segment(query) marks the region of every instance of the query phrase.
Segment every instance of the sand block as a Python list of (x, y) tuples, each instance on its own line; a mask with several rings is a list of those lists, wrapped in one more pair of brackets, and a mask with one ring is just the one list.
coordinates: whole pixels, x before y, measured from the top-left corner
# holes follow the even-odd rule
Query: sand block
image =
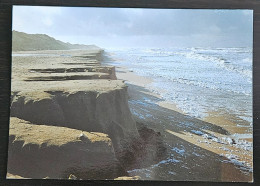
[[(30, 69), (27, 71), (31, 72), (27, 74), (28, 78), (31, 78), (35, 76), (44, 76), (42, 77), (51, 76), (63, 76), (80, 75), (93, 76), (97, 75), (104, 76), (108, 74), (110, 75), (106, 77), (106, 79), (111, 79), (115, 80), (117, 79), (115, 73), (115, 67), (111, 66), (90, 66), (86, 67), (78, 66), (79, 67), (71, 66), (66, 66), (66, 68), (54, 68)], [(98, 78), (94, 78), (92, 79), (96, 79)], [(105, 79), (105, 77), (104, 78), (101, 79)]]
[(111, 140), (107, 134), (101, 133), (83, 131), (61, 127), (41, 125), (36, 125), (24, 120), (19, 119), (11, 116), (10, 121), (9, 152), (8, 165), (8, 171), (9, 175), (20, 175), (14, 178), (56, 178), (60, 179), (63, 178), (68, 179), (71, 174), (75, 175), (79, 179), (105, 178), (110, 179), (126, 174), (120, 166), (118, 161), (115, 156), (114, 149)]
[(109, 74), (108, 73), (92, 72), (77, 72), (75, 73), (50, 73), (52, 74), (44, 73), (41, 74), (37, 73), (33, 73), (28, 77), (26, 77), (22, 80), (27, 81), (56, 81), (75, 80), (79, 80), (98, 79), (111, 79)]
[(12, 87), (11, 116), (20, 118), (31, 122), (35, 124), (41, 124), (67, 127), (80, 130), (105, 133), (109, 135), (113, 142), (115, 149), (120, 151), (124, 148), (128, 148), (128, 144), (132, 142), (132, 139), (135, 139), (139, 137), (135, 122), (128, 107), (128, 101), (127, 86), (120, 80), (70, 80), (66, 81), (30, 81), (26, 82), (22, 81), (13, 81)]

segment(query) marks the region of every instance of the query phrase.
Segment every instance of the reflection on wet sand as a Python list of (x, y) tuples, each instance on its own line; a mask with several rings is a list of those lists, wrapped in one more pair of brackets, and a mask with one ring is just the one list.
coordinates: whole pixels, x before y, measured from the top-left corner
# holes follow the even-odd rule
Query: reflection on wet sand
[[(234, 133), (241, 133), (248, 129), (248, 127), (240, 128), (229, 124), (232, 120), (225, 116), (222, 116), (230, 122), (222, 122), (220, 117), (207, 117), (205, 121), (197, 119), (164, 107), (159, 106), (157, 103), (162, 101), (159, 97), (153, 95), (143, 87), (128, 83), (128, 91), (130, 96), (129, 105), (134, 116), (137, 121), (161, 133), (164, 138), (167, 148), (167, 158), (152, 166), (141, 169), (137, 169), (128, 171), (131, 176), (140, 175), (141, 179), (162, 180), (184, 180), (219, 181), (252, 181), (252, 145), (250, 140), (242, 140), (234, 138)], [(226, 124), (226, 126), (218, 125), (218, 122)], [(240, 125), (244, 122), (240, 120)], [(243, 124), (247, 126), (246, 122)], [(230, 117), (234, 119), (231, 115)]]

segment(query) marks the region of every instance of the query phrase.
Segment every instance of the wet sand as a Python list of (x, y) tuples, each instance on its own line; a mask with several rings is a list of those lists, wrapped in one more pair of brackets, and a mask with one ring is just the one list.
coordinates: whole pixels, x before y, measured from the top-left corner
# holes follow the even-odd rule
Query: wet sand
[(129, 171), (130, 176), (139, 176), (143, 179), (154, 180), (178, 180), (182, 181), (186, 180), (201, 181), (231, 181), (248, 182), (252, 181), (252, 160), (253, 154), (249, 143), (252, 142), (252, 138), (245, 138), (241, 141), (234, 138), (234, 134), (252, 133), (248, 122), (238, 118), (224, 110), (218, 111), (209, 111), (208, 116), (202, 119), (197, 119), (184, 114), (174, 103), (167, 102), (158, 95), (149, 91), (146, 87), (153, 81), (146, 77), (142, 77), (130, 71), (126, 67), (120, 66), (116, 67), (117, 78), (124, 80), (128, 86), (128, 92), (130, 97), (129, 104), (131, 110), (136, 120), (137, 121), (156, 131), (161, 133), (167, 145), (167, 158), (157, 164), (141, 169), (137, 169)]

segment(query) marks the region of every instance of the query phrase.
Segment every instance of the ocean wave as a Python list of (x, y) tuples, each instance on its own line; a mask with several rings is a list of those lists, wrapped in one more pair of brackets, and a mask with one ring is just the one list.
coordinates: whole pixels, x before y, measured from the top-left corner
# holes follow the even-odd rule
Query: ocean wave
[[(246, 76), (248, 78), (252, 78), (252, 69), (248, 69), (248, 67), (244, 66), (239, 66), (235, 64), (237, 62), (232, 62), (222, 57), (206, 54), (200, 53), (198, 53), (198, 51), (193, 51), (189, 52), (184, 52), (176, 53), (184, 56), (187, 58), (203, 61), (207, 61), (217, 63), (219, 67), (223, 68), (229, 71), (234, 71), (241, 74), (242, 75)], [(252, 59), (250, 58), (246, 58), (241, 61), (249, 63), (253, 64), (252, 63)], [(200, 50), (199, 50), (200, 52), (202, 51)], [(204, 50), (207, 51), (209, 50)]]
[(154, 82), (146, 87), (153, 92), (158, 93), (164, 100), (176, 103), (177, 107), (189, 115), (198, 118), (205, 118), (207, 110), (217, 110), (220, 108), (225, 108), (241, 115), (239, 110), (246, 109), (250, 118), (251, 114), (250, 111), (252, 104), (252, 65), (251, 61), (252, 53), (242, 52), (249, 50), (244, 48), (232, 49), (228, 48), (226, 49), (222, 48), (218, 49), (208, 48), (190, 48), (186, 49), (182, 48), (163, 48), (151, 49), (139, 49), (121, 52), (113, 52), (117, 54), (118, 58), (122, 59), (122, 65), (132, 69), (137, 74), (151, 78)]

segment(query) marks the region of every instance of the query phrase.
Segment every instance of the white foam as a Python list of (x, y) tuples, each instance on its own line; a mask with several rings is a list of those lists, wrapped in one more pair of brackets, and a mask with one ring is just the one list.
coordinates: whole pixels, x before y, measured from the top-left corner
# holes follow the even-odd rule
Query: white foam
[(182, 110), (186, 114), (198, 118), (202, 118), (206, 117), (209, 110), (215, 110), (224, 109), (238, 116), (244, 115), (244, 111), (240, 111), (245, 109), (247, 113), (246, 119), (252, 123), (252, 80), (250, 76), (252, 73), (252, 63), (249, 62), (252, 58), (252, 50), (249, 48), (197, 48), (149, 48), (125, 50), (113, 51), (117, 56), (115, 57), (122, 59), (120, 63), (124, 66), (131, 68), (135, 72), (142, 76), (147, 76), (154, 81), (146, 87), (151, 91), (161, 95), (162, 99), (176, 104), (178, 108)]

